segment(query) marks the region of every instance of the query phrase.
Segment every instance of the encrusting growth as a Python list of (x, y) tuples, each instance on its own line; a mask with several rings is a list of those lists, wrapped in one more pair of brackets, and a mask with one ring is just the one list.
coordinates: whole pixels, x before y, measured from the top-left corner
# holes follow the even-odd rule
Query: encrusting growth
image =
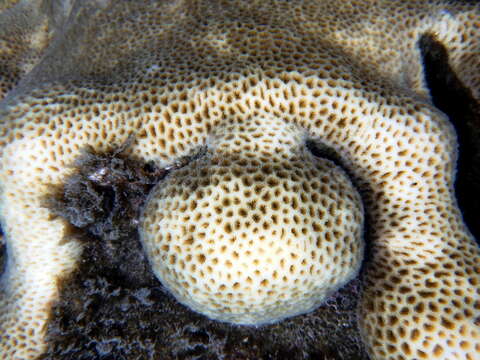
[[(206, 152), (182, 168), (174, 170), (154, 188), (143, 211), (141, 239), (157, 277), (182, 303), (213, 318), (236, 323), (259, 324), (277, 320), (313, 309), (324, 297), (357, 274), (364, 244), (360, 234), (363, 216), (358, 191), (370, 224), (371, 253), (365, 267), (358, 325), (372, 359), (477, 359), (480, 351), (480, 249), (463, 222), (452, 190), (457, 153), (455, 133), (444, 114), (431, 105), (417, 41), (427, 33), (445, 46), (452, 70), (480, 101), (480, 6), (468, 2), (432, 1), (239, 1), (82, 1), (73, 3), (69, 20), (59, 27), (42, 59), (11, 93), (9, 84), (0, 90), (8, 94), (0, 106), (0, 214), (7, 245), (7, 265), (0, 284), (0, 356), (5, 359), (35, 359), (45, 350), (45, 329), (52, 304), (58, 297), (57, 282), (75, 269), (82, 249), (68, 223), (44, 206), (43, 199), (73, 172), (72, 165), (88, 145), (98, 153), (114, 149), (134, 137), (126, 152), (133, 158), (166, 167), (206, 146)], [(335, 153), (345, 170), (308, 152), (307, 140)]]

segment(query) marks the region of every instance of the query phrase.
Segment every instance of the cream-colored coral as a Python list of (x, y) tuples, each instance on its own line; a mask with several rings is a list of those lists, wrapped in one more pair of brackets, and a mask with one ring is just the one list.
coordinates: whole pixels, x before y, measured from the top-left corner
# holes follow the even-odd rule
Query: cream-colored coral
[[(360, 219), (354, 193), (341, 171), (307, 153), (306, 138), (335, 152), (361, 193), (371, 225), (372, 255), (366, 267), (359, 319), (365, 343), (373, 359), (475, 359), (480, 351), (480, 250), (462, 220), (453, 192), (456, 151), (456, 137), (444, 114), (432, 106), (424, 80), (418, 39), (428, 32), (446, 47), (452, 68), (478, 100), (480, 90), (479, 59), (480, 6), (461, 2), (433, 1), (237, 1), (85, 1), (74, 4), (74, 12), (40, 62), (0, 106), (0, 213), (8, 251), (8, 264), (1, 280), (0, 309), (0, 347), (4, 359), (34, 358), (44, 350), (45, 326), (52, 303), (58, 297), (57, 280), (74, 270), (81, 248), (64, 219), (56, 218), (42, 204), (42, 198), (72, 172), (71, 165), (87, 144), (99, 152), (121, 146), (131, 134), (135, 139), (129, 150), (132, 157), (166, 166), (206, 145), (207, 155), (174, 172), (152, 194), (146, 206), (143, 239), (156, 273), (180, 300), (197, 310), (224, 320), (242, 322), (240, 314), (251, 303), (246, 322), (265, 322), (297, 313), (289, 306), (278, 312), (259, 290), (291, 296), (303, 312), (356, 272), (362, 245), (357, 236), (347, 237), (346, 231), (359, 232), (351, 220)], [(253, 222), (248, 226), (241, 213), (223, 194), (236, 189), (235, 180), (257, 175), (263, 165), (274, 170), (269, 178), (252, 180), (252, 198), (266, 209), (246, 212)], [(228, 268), (227, 255), (235, 259), (235, 252), (207, 241), (227, 241), (229, 233), (250, 238), (254, 251), (242, 247), (248, 270), (235, 293), (234, 271), (220, 275), (220, 261)], [(260, 269), (253, 266), (261, 251), (261, 237), (252, 233), (256, 227), (260, 232), (277, 230), (272, 248), (278, 251), (281, 231), (292, 234), (279, 257), (270, 256), (271, 265)], [(274, 199), (262, 200), (254, 186), (268, 184), (268, 179), (282, 185), (279, 204), (278, 220), (298, 222), (268, 225), (265, 214), (275, 215)], [(321, 202), (333, 206), (327, 195), (350, 194), (351, 200), (336, 204), (335, 214), (340, 223), (331, 228), (317, 220)], [(198, 192), (185, 190), (204, 173), (213, 182), (205, 186), (205, 213), (185, 207)], [(309, 275), (309, 262), (323, 255), (322, 263), (331, 265), (323, 280)], [(217, 209), (226, 215), (218, 218), (224, 225), (231, 210), (233, 227), (217, 227), (202, 218)], [(283, 259), (295, 268), (284, 266), (288, 287), (284, 293), (275, 274)], [(333, 247), (311, 240), (326, 229), (331, 229)], [(314, 182), (321, 169), (340, 181), (336, 189), (330, 181)], [(279, 148), (273, 152), (265, 133), (274, 126)], [(258, 141), (240, 129), (263, 128)], [(204, 243), (200, 234), (204, 223), (209, 232)], [(189, 248), (198, 265), (187, 261)], [(245, 193), (250, 186), (248, 181), (237, 188)], [(269, 278), (253, 277), (261, 269)], [(304, 241), (304, 248), (294, 246), (296, 241)], [(318, 234), (313, 224), (323, 225)], [(296, 210), (293, 198), (301, 199)], [(231, 266), (244, 266), (237, 259)], [(324, 193), (313, 188), (326, 186)], [(164, 258), (172, 267), (162, 266)], [(222, 165), (220, 153), (228, 161)], [(300, 294), (307, 294), (303, 305)]]
[(363, 256), (363, 243), (361, 237), (363, 219), (360, 198), (344, 173), (329, 161), (317, 159), (306, 149), (302, 136), (304, 131), (296, 126), (286, 126), (280, 119), (258, 117), (238, 122), (233, 118), (214, 130), (206, 155), (172, 174), (160, 184), (152, 194), (145, 208), (141, 236), (155, 274), (180, 301), (195, 310), (212, 318), (236, 323), (257, 325), (272, 322), (314, 309), (329, 295), (357, 274)]

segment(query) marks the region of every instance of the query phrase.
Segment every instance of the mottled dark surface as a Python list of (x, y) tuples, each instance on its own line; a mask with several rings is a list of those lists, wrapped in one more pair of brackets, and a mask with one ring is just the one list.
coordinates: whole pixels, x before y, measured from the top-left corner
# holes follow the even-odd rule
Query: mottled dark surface
[(103, 242), (119, 241), (123, 238), (135, 236), (139, 212), (147, 194), (153, 186), (165, 176), (166, 170), (156, 169), (152, 164), (140, 164), (121, 156), (122, 151), (129, 145), (128, 141), (122, 148), (107, 154), (96, 154), (87, 149), (76, 163), (77, 173), (68, 179), (63, 187), (55, 190), (56, 197), (45, 199), (45, 205), (52, 209), (52, 212), (65, 218), (77, 229), (83, 229), (87, 233), (101, 238)]
[[(64, 189), (58, 189), (58, 196), (48, 204), (72, 223), (72, 231), (80, 232), (85, 243), (85, 249), (79, 269), (62, 283), (62, 299), (55, 307), (48, 330), (50, 342), (49, 349), (42, 359), (292, 359), (367, 359), (360, 342), (355, 320), (355, 309), (358, 296), (358, 280), (343, 289), (324, 306), (312, 313), (260, 328), (229, 325), (209, 320), (177, 303), (162, 287), (151, 272), (140, 245), (136, 231), (138, 212), (150, 188), (165, 175), (165, 171), (146, 164), (139, 164), (124, 158), (121, 149), (114, 153), (103, 155), (86, 152), (80, 162), (78, 174), (70, 179)], [(459, 202), (467, 223), (475, 237), (480, 239), (480, 224), (477, 220), (480, 209), (480, 105), (473, 100), (469, 91), (464, 88), (449, 68), (444, 48), (429, 35), (421, 40), (427, 79), (436, 106), (449, 115), (457, 131), (460, 143), (460, 155), (456, 188)], [(4, 247), (0, 245), (0, 269), (3, 268)]]

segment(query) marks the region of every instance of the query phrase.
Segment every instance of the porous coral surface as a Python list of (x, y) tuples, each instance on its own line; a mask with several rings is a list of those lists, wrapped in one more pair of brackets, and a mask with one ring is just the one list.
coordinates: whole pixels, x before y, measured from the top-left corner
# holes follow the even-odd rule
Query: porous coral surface
[(276, 119), (248, 119), (244, 122), (220, 127), (213, 132), (208, 142), (215, 151), (209, 151), (199, 159), (168, 175), (151, 194), (145, 208), (141, 230), (142, 241), (155, 273), (181, 302), (214, 319), (241, 324), (259, 325), (278, 321), (283, 318), (307, 312), (315, 308), (336, 290), (357, 275), (363, 256), (363, 243), (361, 237), (363, 219), (360, 198), (345, 174), (328, 161), (315, 158), (306, 148), (297, 128), (285, 125)]
[(20, 81), (23, 76), (31, 70), (44, 54), (55, 32), (65, 20), (70, 10), (70, 1), (33, 1), (1, 0), (0, 6), (0, 100)]
[[(424, 79), (418, 40), (428, 32), (445, 46), (451, 68), (478, 101), (480, 88), (478, 40), (479, 6), (469, 2), (311, 1), (195, 1), (131, 2), (87, 1), (77, 5), (38, 65), (8, 94), (14, 80), (7, 80), (1, 111), (1, 216), (7, 244), (7, 266), (1, 280), (1, 345), (5, 358), (33, 358), (45, 350), (45, 326), (53, 303), (58, 297), (58, 281), (76, 268), (83, 246), (69, 223), (44, 206), (44, 198), (73, 172), (72, 165), (87, 145), (99, 152), (111, 150), (134, 136), (127, 153), (134, 159), (153, 162), (161, 169), (207, 145), (206, 162), (223, 151), (214, 140), (216, 130), (248, 122), (265, 126), (283, 124), (281, 131), (293, 127), (302, 133), (291, 143), (306, 152), (306, 138), (335, 153), (359, 190), (370, 222), (371, 253), (366, 265), (359, 319), (363, 337), (371, 357), (379, 359), (474, 359), (480, 350), (479, 248), (463, 222), (453, 192), (456, 151), (455, 134), (444, 114), (432, 105)], [(148, 234), (163, 234), (148, 221), (162, 209), (151, 205), (164, 195), (154, 190), (144, 212), (144, 243), (148, 251)], [(260, 155), (267, 145), (243, 133), (251, 144), (235, 150), (235, 141), (229, 147), (241, 157), (252, 153), (264, 162)], [(295, 240), (305, 241), (319, 214), (306, 211), (298, 219), (306, 225), (296, 229)], [(171, 258), (183, 250), (179, 245), (148, 252), (153, 269), (164, 260), (162, 250)], [(333, 257), (322, 261), (335, 263), (335, 272), (355, 274), (356, 264)], [(170, 271), (178, 286), (187, 288), (186, 274)], [(292, 145), (278, 141), (266, 148), (280, 153)], [(226, 292), (219, 297), (234, 298), (238, 305), (244, 293)], [(297, 276), (295, 269), (279, 264), (283, 276)], [(299, 174), (292, 172), (288, 175), (291, 182), (314, 175)], [(335, 247), (342, 247), (346, 236), (334, 237)], [(224, 176), (215, 188), (224, 191), (227, 180)], [(310, 186), (303, 190), (312, 197), (317, 193)], [(350, 245), (347, 259), (358, 250)], [(198, 253), (197, 260), (207, 260), (205, 253)], [(295, 210), (292, 195), (287, 209)], [(194, 288), (187, 297), (196, 300)], [(241, 234), (246, 222), (234, 231)], [(245, 252), (247, 262), (256, 260)], [(302, 159), (308, 170), (308, 155)], [(263, 178), (257, 184), (269, 184)], [(249, 213), (255, 223), (255, 211)]]

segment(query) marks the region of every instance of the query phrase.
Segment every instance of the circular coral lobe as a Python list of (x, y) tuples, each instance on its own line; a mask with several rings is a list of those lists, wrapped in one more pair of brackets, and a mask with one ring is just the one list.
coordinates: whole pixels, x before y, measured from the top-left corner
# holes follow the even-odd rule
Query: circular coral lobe
[(313, 310), (328, 296), (357, 274), (363, 255), (362, 225), (363, 215), (360, 198), (344, 172), (330, 161), (318, 159), (305, 150), (298, 155), (269, 153), (265, 158), (238, 154), (219, 154), (209, 151), (207, 155), (172, 173), (153, 190), (146, 205), (140, 230), (142, 242), (155, 274), (179, 301), (192, 309), (213, 319), (240, 324), (261, 325)]

